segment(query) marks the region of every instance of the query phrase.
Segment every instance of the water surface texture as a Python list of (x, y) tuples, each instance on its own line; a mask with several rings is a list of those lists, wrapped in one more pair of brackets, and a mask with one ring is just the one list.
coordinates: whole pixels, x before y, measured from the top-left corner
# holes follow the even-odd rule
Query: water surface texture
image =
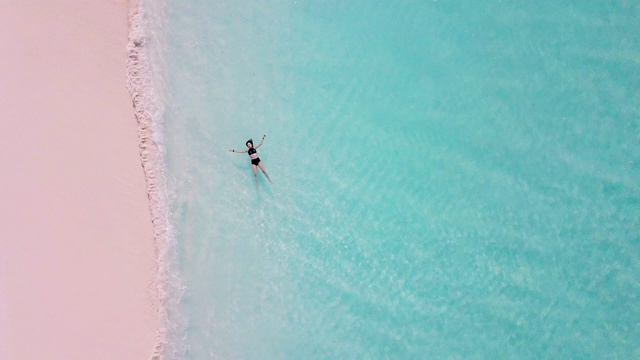
[[(186, 290), (172, 312), (177, 334), (166, 354), (177, 359), (455, 359), (640, 359), (640, 6), (635, 1), (256, 1), (169, 0), (149, 13), (151, 23), (165, 35), (157, 48), (157, 76), (163, 79), (164, 135), (172, 216), (177, 235), (178, 269)], [(248, 155), (227, 152), (268, 135), (258, 152), (273, 182), (272, 186), (261, 175), (256, 189)]]

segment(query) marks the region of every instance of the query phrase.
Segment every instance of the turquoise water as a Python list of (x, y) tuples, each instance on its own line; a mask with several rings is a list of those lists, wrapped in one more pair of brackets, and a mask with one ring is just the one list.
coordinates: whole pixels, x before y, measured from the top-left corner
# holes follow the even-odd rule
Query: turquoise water
[[(168, 358), (189, 359), (449, 359), (453, 358), (550, 359), (640, 359), (640, 6), (634, 1), (280, 1), (169, 1), (165, 4), (149, 4), (152, 25), (165, 35), (156, 45), (156, 75), (163, 80), (160, 92), (166, 108), (163, 133), (173, 222), (177, 238), (177, 266), (186, 290), (171, 312), (175, 336), (165, 350)], [(248, 155), (227, 152), (267, 134), (259, 154), (274, 183), (270, 186), (261, 175), (256, 189)]]

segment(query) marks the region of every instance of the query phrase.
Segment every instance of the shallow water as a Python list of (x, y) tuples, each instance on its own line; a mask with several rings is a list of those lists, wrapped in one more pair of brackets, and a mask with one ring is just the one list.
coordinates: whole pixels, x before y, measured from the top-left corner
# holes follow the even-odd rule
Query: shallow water
[[(178, 306), (170, 309), (176, 330), (166, 355), (171, 358), (198, 359), (221, 358), (262, 359), (285, 358), (640, 358), (640, 181), (640, 6), (630, 1), (507, 2), (389, 1), (225, 1), (187, 0), (148, 5), (152, 26), (165, 37), (156, 45), (156, 74), (165, 108), (164, 133), (172, 217), (177, 232), (178, 270), (186, 289)], [(256, 189), (248, 155), (228, 153), (229, 148), (241, 149), (248, 138), (258, 139), (267, 135), (259, 154), (274, 183), (270, 186), (261, 175)]]

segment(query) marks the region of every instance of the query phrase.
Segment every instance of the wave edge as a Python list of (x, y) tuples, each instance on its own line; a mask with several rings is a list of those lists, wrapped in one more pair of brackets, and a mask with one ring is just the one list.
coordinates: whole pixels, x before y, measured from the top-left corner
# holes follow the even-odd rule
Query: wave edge
[(131, 97), (138, 126), (139, 150), (142, 165), (145, 176), (151, 215), (157, 264), (156, 290), (159, 321), (153, 352), (151, 360), (161, 360), (170, 336), (171, 325), (169, 320), (168, 303), (179, 298), (183, 290), (182, 284), (176, 273), (171, 271), (171, 265), (175, 260), (176, 256), (174, 232), (170, 222), (170, 212), (164, 162), (165, 156), (161, 141), (162, 136), (161, 121), (164, 112), (164, 108), (157, 96), (154, 86), (147, 46), (148, 42), (145, 25), (143, 4), (141, 0), (132, 0), (129, 6), (129, 26), (127, 70), (127, 88)]

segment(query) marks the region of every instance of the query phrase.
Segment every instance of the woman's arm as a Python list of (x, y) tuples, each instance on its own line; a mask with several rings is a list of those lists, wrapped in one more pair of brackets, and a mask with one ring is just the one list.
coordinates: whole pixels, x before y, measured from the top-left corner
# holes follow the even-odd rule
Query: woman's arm
[(236, 150), (230, 149), (229, 152), (240, 153), (247, 153), (248, 151), (248, 149), (244, 150)]
[(260, 143), (256, 146), (255, 147), (256, 149), (262, 145), (266, 136), (267, 135), (263, 135), (263, 138), (262, 138)]

